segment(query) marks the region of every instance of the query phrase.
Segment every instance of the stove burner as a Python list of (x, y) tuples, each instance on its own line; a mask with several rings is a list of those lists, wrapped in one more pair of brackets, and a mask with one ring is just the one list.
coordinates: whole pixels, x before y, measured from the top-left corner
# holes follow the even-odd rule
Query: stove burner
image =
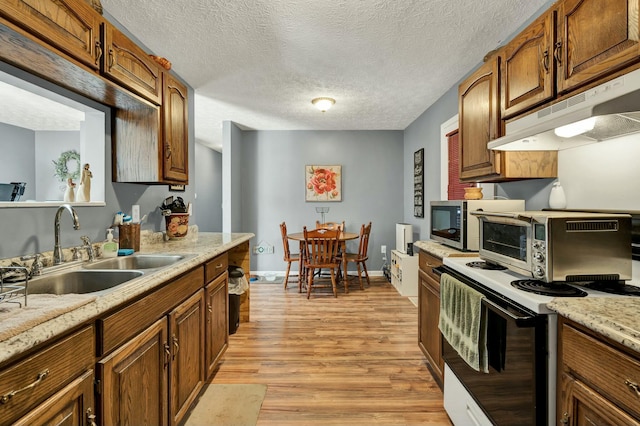
[(521, 290), (541, 295), (567, 297), (583, 297), (587, 296), (587, 293), (575, 287), (562, 283), (546, 283), (542, 281), (529, 279), (524, 279), (522, 280), (516, 280), (511, 282), (512, 286)]
[(468, 263), (465, 265), (474, 268), (489, 270), (504, 270), (508, 268), (495, 264), (486, 262), (484, 261), (473, 261)]
[(602, 281), (600, 282), (579, 283), (583, 286), (590, 289), (612, 294), (634, 296), (640, 296), (640, 287), (624, 284), (624, 282), (606, 282)]

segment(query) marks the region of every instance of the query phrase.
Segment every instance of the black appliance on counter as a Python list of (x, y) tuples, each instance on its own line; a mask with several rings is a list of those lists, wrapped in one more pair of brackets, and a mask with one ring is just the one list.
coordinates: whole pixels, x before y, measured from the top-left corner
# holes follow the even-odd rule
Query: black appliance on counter
[(21, 196), (24, 195), (26, 184), (25, 182), (13, 182), (9, 183), (0, 183), (0, 201), (19, 201)]

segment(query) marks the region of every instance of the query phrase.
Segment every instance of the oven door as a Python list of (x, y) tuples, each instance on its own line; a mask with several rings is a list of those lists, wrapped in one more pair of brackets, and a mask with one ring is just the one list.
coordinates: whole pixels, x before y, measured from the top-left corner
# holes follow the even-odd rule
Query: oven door
[(445, 266), (434, 268), (434, 272), (446, 272), (485, 295), (484, 306), (487, 311), (487, 345), (489, 361), (489, 373), (475, 371), (460, 356), (443, 337), (443, 357), (445, 362), (491, 421), (497, 425), (546, 425), (548, 411), (546, 394), (547, 388), (547, 317), (532, 312), (519, 306), (493, 291)]
[(472, 212), (479, 220), (479, 237), (480, 241), (479, 256), (484, 260), (504, 266), (516, 272), (531, 277), (531, 256), (532, 226), (530, 220), (523, 220), (507, 213)]

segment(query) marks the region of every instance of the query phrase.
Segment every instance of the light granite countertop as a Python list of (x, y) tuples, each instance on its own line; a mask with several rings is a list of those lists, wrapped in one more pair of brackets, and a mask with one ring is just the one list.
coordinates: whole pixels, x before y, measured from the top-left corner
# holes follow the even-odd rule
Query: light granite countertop
[(0, 341), (0, 364), (15, 356), (92, 319), (109, 310), (176, 277), (189, 270), (242, 243), (250, 240), (255, 235), (251, 233), (205, 233), (196, 231), (193, 235), (182, 240), (163, 241), (161, 232), (159, 238), (150, 238), (142, 241), (141, 250), (135, 254), (146, 254), (157, 253), (185, 255), (185, 259), (170, 267), (146, 272), (141, 276), (130, 281), (112, 291), (97, 295), (95, 299), (84, 305), (38, 324), (19, 334)]
[(633, 350), (640, 353), (640, 320), (637, 316), (640, 312), (640, 298), (634, 297), (589, 297), (585, 298), (558, 298), (547, 304), (549, 308), (568, 318)]
[(464, 256), (471, 257), (477, 257), (479, 253), (475, 252), (464, 252), (444, 245), (439, 242), (430, 240), (422, 240), (414, 243), (414, 247), (417, 247), (429, 253), (434, 256), (442, 259), (446, 257)]

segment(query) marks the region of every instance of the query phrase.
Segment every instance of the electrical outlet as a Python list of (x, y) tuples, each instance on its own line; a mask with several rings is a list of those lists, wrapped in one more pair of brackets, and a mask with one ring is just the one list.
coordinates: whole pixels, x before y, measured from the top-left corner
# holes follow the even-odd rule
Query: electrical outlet
[(132, 218), (132, 223), (139, 223), (140, 221), (140, 206), (138, 205), (132, 205), (132, 214), (131, 212)]
[(381, 252), (382, 254), (386, 254), (387, 250), (386, 245), (382, 245), (381, 248)]

